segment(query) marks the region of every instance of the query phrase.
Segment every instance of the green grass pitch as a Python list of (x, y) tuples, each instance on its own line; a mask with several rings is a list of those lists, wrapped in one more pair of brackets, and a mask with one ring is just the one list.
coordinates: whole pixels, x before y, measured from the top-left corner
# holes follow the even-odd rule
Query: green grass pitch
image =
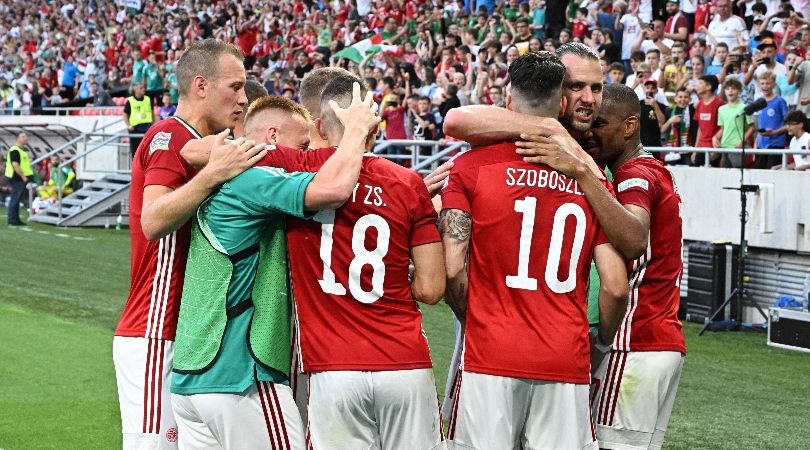
[[(126, 230), (67, 230), (38, 225), (21, 228), (9, 228), (0, 219), (0, 254), (3, 260), (0, 276), (0, 449), (111, 449), (120, 447), (120, 426), (113, 368), (111, 358), (112, 334), (128, 288), (129, 246)], [(810, 447), (810, 355), (766, 347), (764, 335), (747, 333), (711, 333), (697, 338), (697, 326), (686, 325), (688, 354), (665, 446), (670, 449), (732, 449), (741, 448), (770, 449), (800, 449)], [(438, 389), (442, 393), (453, 342), (451, 314), (445, 304), (423, 308), (424, 324), (433, 352)]]

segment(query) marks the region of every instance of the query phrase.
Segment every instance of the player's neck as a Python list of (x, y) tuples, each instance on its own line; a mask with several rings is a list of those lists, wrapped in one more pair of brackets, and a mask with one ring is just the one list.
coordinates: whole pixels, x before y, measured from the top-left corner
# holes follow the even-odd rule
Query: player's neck
[(199, 133), (203, 136), (207, 136), (211, 134), (216, 130), (210, 130), (207, 122), (204, 118), (202, 112), (202, 108), (196, 108), (187, 102), (183, 102), (181, 98), (174, 115), (180, 118), (187, 123)]
[(635, 144), (628, 145), (628, 148), (610, 167), (611, 172), (614, 173), (623, 165), (629, 161), (642, 155), (646, 153), (643, 147), (640, 143), (636, 142)]

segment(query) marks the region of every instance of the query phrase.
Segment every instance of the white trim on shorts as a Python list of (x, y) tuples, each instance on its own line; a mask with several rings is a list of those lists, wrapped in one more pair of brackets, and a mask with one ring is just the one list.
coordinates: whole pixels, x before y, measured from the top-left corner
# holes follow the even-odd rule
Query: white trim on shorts
[[(595, 402), (592, 406), (597, 423), (597, 435), (601, 447), (610, 449), (661, 448), (673, 407), (684, 359), (681, 353), (676, 351), (628, 352), (612, 351), (609, 357), (604, 359), (594, 377)], [(630, 387), (624, 381), (629, 380), (633, 381)]]
[(124, 449), (176, 449), (178, 433), (170, 402), (169, 391), (174, 345), (174, 341), (159, 339), (113, 336), (113, 360), (115, 368), (121, 418)]

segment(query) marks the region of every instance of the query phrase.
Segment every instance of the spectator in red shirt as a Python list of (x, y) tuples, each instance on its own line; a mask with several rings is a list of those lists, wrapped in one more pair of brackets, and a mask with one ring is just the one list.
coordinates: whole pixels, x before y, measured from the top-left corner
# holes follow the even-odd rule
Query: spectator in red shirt
[[(697, 81), (697, 92), (699, 99), (696, 106), (693, 121), (698, 124), (698, 130), (696, 140), (696, 147), (700, 147), (709, 148), (713, 147), (712, 138), (718, 132), (719, 128), (717, 121), (717, 116), (719, 108), (724, 104), (723, 100), (715, 95), (719, 82), (717, 78), (713, 75), (704, 75)], [(703, 165), (705, 161), (705, 154), (692, 153), (692, 164), (699, 165)], [(720, 154), (710, 154), (711, 165), (715, 167), (719, 166), (720, 158)]]
[(576, 14), (576, 19), (571, 21), (572, 27), (572, 34), (574, 38), (579, 38), (584, 40), (588, 34), (589, 26), (587, 20), (588, 12), (586, 8), (578, 8)]
[(399, 95), (395, 93), (391, 93), (387, 104), (383, 105), (384, 109), (382, 114), (382, 118), (386, 123), (386, 139), (392, 140), (395, 139), (407, 139), (405, 127), (405, 108), (401, 104)]
[(671, 39), (675, 41), (687, 42), (688, 36), (688, 22), (686, 16), (679, 10), (679, 0), (668, 0), (666, 4), (666, 11), (669, 18), (666, 20), (663, 37), (665, 39)]

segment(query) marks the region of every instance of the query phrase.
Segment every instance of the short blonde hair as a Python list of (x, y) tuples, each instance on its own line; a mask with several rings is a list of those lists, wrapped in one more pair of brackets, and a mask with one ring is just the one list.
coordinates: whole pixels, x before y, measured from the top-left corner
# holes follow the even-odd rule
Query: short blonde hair
[(299, 115), (309, 123), (312, 123), (312, 117), (308, 111), (303, 106), (283, 97), (273, 96), (263, 96), (253, 102), (245, 115), (244, 121), (245, 127), (251, 119), (258, 114), (266, 110), (277, 110)]
[(764, 72), (760, 74), (757, 80), (758, 81), (765, 79), (767, 79), (775, 82), (776, 80), (776, 76), (774, 72), (770, 71), (764, 71)]

